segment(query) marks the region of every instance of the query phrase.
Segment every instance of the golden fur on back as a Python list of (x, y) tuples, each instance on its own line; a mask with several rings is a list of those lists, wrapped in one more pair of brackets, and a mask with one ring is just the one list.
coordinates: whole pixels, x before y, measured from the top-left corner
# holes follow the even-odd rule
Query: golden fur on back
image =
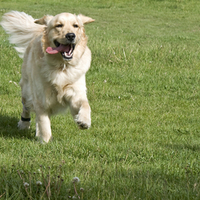
[(19, 56), (23, 58), (22, 71), (22, 76), (20, 82), (22, 93), (23, 110), (21, 115), (21, 119), (18, 124), (20, 129), (30, 128), (30, 111), (33, 110), (36, 114), (36, 136), (42, 140), (40, 141), (48, 142), (51, 137), (50, 116), (66, 109), (69, 107), (73, 118), (80, 128), (89, 128), (91, 124), (90, 108), (86, 93), (85, 73), (89, 70), (91, 61), (91, 53), (87, 45), (87, 39), (83, 25), (94, 21), (93, 19), (82, 15), (77, 16), (69, 13), (62, 13), (55, 16), (48, 15), (36, 20), (22, 12), (12, 11), (5, 14), (1, 22), (1, 25), (10, 36), (9, 41), (17, 46), (14, 48), (18, 51)]

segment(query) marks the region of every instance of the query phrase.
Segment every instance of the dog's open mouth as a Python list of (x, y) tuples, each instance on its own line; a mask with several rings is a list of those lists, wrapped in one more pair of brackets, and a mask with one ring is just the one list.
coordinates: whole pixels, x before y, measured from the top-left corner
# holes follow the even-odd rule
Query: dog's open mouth
[(61, 53), (62, 57), (66, 60), (69, 60), (73, 58), (73, 54), (75, 47), (75, 45), (73, 44), (61, 44), (55, 40), (54, 43), (57, 46), (55, 47), (48, 47), (46, 50), (46, 52), (50, 54), (54, 54)]

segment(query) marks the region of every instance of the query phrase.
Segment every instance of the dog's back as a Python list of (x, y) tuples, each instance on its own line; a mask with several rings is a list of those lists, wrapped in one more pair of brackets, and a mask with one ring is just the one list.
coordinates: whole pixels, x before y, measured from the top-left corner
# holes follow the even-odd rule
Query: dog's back
[(9, 40), (11, 44), (15, 44), (16, 46), (15, 48), (18, 53), (19, 53), (19, 57), (23, 58), (25, 51), (29, 44), (34, 38), (42, 33), (44, 29), (44, 26), (34, 23), (35, 20), (29, 15), (23, 12), (13, 11), (10, 12), (5, 14), (4, 15), (0, 24), (3, 27), (7, 34), (11, 35), (10, 36)]

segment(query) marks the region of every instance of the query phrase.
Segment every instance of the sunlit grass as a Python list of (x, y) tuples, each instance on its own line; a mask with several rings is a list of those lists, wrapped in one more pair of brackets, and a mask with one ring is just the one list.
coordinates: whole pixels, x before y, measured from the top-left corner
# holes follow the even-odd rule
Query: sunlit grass
[[(95, 23), (86, 26), (86, 32), (89, 38), (88, 45), (92, 52), (92, 63), (91, 68), (87, 75), (88, 96), (92, 110), (92, 125), (91, 129), (84, 131), (78, 129), (69, 114), (52, 117), (52, 123), (53, 141), (46, 145), (41, 145), (35, 138), (35, 117), (32, 113), (32, 121), (31, 130), (22, 132), (17, 129), (17, 124), (21, 111), (20, 87), (16, 84), (20, 81), (20, 68), (22, 61), (7, 40), (7, 35), (0, 29), (0, 160), (0, 199), (86, 199), (192, 199), (200, 199), (200, 170), (199, 157), (200, 143), (199, 132), (200, 128), (199, 121), (200, 78), (199, 63), (200, 59), (199, 52), (199, 12), (200, 4), (198, 0), (188, 1), (153, 1), (147, 0), (135, 1), (98, 1), (94, 0), (86, 1), (30, 1), (7, 1), (0, 0), (0, 16), (11, 10), (24, 11), (37, 19), (45, 14), (56, 14), (62, 12), (81, 13), (96, 19)], [(75, 186), (72, 179), (77, 176), (80, 180)], [(36, 181), (41, 181), (42, 185), (38, 185)]]

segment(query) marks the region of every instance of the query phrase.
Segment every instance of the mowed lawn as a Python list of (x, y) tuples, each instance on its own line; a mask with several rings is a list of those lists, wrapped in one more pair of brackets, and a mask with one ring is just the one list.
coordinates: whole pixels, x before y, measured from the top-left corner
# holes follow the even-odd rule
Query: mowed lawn
[(4, 13), (13, 10), (24, 11), (37, 19), (46, 14), (56, 15), (62, 12), (79, 13), (92, 17), (97, 21), (84, 26), (89, 39), (88, 44), (92, 52), (92, 61), (91, 68), (87, 74), (88, 97), (92, 111), (92, 127), (88, 130), (79, 130), (69, 113), (52, 117), (51, 122), (53, 137), (53, 141), (44, 145), (40, 144), (35, 138), (35, 116), (33, 112), (31, 129), (27, 131), (21, 131), (17, 129), (17, 123), (22, 109), (19, 83), (21, 71), (20, 70), (22, 61), (8, 41), (8, 37), (0, 26), (0, 199), (30, 199), (34, 200), (43, 199), (123, 200), (144, 199), (161, 200), (176, 199), (185, 200), (200, 199), (200, 89), (200, 1), (196, 0), (123, 0), (72, 0), (24, 0), (0, 0), (0, 19)]

